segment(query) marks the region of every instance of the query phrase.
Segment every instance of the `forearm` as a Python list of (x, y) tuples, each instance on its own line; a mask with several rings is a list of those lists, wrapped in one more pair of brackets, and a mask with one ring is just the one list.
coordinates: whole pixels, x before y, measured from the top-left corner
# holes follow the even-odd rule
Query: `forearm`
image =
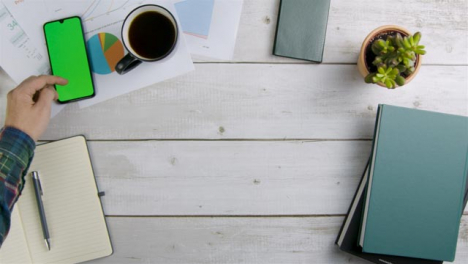
[(1, 246), (10, 228), (10, 223), (11, 213), (16, 202), (21, 193), (25, 182), (24, 177), (27, 172), (34, 153), (35, 145), (34, 141), (28, 135), (21, 131), (10, 127), (0, 129), (0, 246)]

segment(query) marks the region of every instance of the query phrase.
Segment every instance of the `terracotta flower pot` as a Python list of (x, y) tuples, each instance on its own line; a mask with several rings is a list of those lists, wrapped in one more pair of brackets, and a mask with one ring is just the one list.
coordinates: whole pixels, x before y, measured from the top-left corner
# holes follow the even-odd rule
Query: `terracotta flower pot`
[[(369, 74), (369, 67), (366, 62), (366, 51), (376, 37), (382, 34), (389, 32), (396, 32), (400, 33), (404, 37), (412, 34), (408, 30), (402, 27), (394, 25), (388, 25), (382, 26), (377, 28), (371, 32), (369, 34), (363, 41), (357, 63), (358, 69), (361, 74), (364, 78)], [(405, 78), (405, 85), (409, 83), (417, 74), (421, 66), (421, 62), (422, 56), (416, 53), (415, 70), (412, 74)], [(387, 87), (382, 83), (376, 83), (383, 87)]]

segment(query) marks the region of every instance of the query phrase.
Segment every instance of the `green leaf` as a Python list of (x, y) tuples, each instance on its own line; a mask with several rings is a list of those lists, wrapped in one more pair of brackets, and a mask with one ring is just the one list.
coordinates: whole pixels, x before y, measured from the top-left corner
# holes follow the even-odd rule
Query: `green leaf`
[(397, 44), (398, 48), (402, 48), (404, 47), (403, 43), (403, 39), (400, 33), (397, 33), (395, 37), (395, 43)]
[(386, 87), (388, 88), (392, 88), (393, 87), (391, 82), (388, 78), (385, 82)]
[(383, 61), (382, 62), (382, 57), (380, 56), (376, 56), (376, 57), (373, 62), (373, 65), (377, 66), (378, 65), (382, 63)]
[(421, 34), (420, 32), (416, 32), (413, 36), (414, 41), (415, 45), (419, 45), (418, 44), (421, 38)]
[(378, 39), (377, 42), (378, 46), (383, 47), (381, 48), (385, 47), (385, 43), (382, 39)]
[(416, 54), (425, 55), (426, 53), (426, 51), (424, 50), (416, 50), (415, 52)]
[(394, 41), (394, 37), (392, 36), (388, 36), (387, 39), (387, 41), (389, 41), (391, 46), (395, 46), (396, 45)]
[(365, 82), (368, 83), (373, 83), (373, 78), (375, 77), (375, 73), (372, 73), (368, 74), (365, 78)]
[(384, 74), (385, 74), (385, 71), (383, 67), (379, 67), (378, 70), (379, 73)]
[(413, 61), (409, 60), (411, 59), (405, 58), (403, 60), (404, 65), (407, 67), (411, 66), (411, 62)]
[(406, 37), (404, 38), (403, 39), (403, 44), (406, 49), (410, 49), (411, 47), (410, 43), (409, 42), (407, 37)]
[(399, 71), (400, 72), (405, 72), (407, 68), (402, 64), (397, 65), (396, 67)]
[(405, 72), (406, 75), (408, 75), (412, 74), (415, 70), (415, 68), (413, 67), (409, 67)]
[(379, 55), (381, 50), (381, 49), (377, 44), (375, 41), (371, 46), (371, 48), (372, 52), (376, 55)]
[(417, 54), (422, 55), (426, 54), (426, 51), (424, 50), (418, 50), (414, 52)]
[(391, 58), (390, 60), (389, 58), (388, 64), (389, 66), (393, 66), (393, 67), (398, 65), (399, 63), (398, 59), (396, 58)]
[(396, 76), (395, 81), (399, 86), (403, 86), (404, 85), (406, 80), (401, 75), (397, 75), (399, 76)]

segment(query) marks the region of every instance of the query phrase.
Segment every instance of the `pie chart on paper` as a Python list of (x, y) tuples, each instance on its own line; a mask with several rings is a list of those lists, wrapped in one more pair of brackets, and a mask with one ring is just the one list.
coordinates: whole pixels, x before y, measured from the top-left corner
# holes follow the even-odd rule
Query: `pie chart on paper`
[(88, 54), (89, 54), (91, 67), (93, 72), (99, 74), (109, 74), (115, 71), (115, 67), (118, 62), (124, 57), (124, 48), (122, 42), (114, 35), (109, 33), (101, 32), (91, 37), (87, 42)]

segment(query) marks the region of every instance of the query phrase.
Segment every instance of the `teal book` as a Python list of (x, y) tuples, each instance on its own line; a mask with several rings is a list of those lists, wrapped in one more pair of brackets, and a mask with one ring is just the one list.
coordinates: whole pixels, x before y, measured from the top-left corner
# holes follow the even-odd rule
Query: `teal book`
[(311, 61), (318, 62), (322, 62), (325, 40), (330, 4), (330, 0), (281, 0), (279, 10), (277, 25), (276, 36), (273, 51), (274, 55)]
[(468, 162), (468, 117), (417, 110), (385, 105), (379, 105), (368, 179), (367, 193), (365, 198), (361, 232), (359, 242), (363, 252), (444, 261), (454, 261), (461, 215), (462, 214)]

